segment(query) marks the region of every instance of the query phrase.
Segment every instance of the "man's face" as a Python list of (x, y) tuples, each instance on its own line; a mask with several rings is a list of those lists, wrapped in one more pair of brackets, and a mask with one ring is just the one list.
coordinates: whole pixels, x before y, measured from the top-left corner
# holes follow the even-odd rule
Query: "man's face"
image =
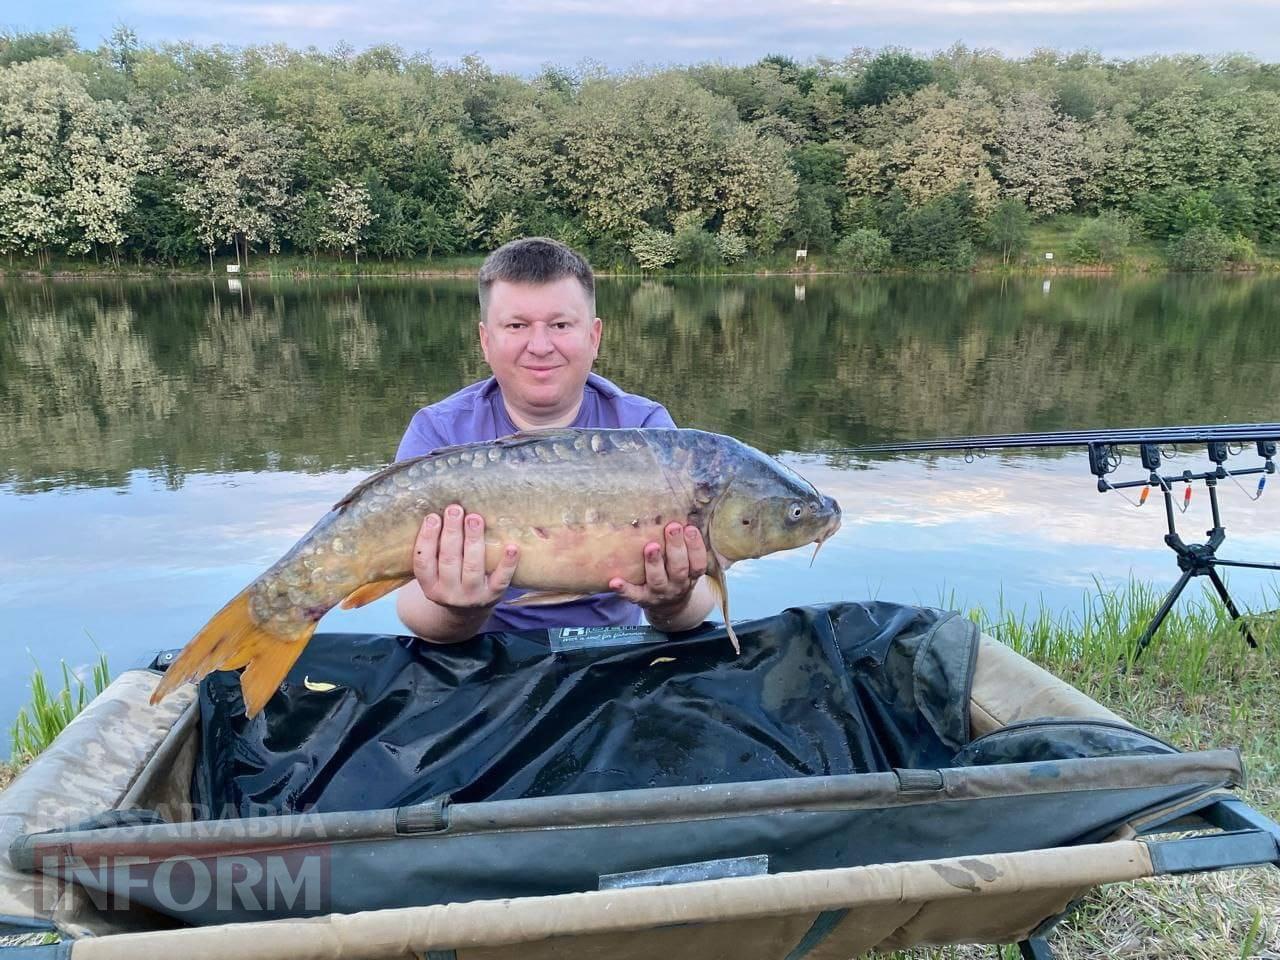
[(543, 286), (495, 281), (489, 291), (487, 318), (479, 325), (481, 348), (509, 406), (541, 413), (553, 413), (571, 409), (577, 404), (598, 350), (602, 321), (594, 317), (586, 293), (575, 278), (567, 277)]

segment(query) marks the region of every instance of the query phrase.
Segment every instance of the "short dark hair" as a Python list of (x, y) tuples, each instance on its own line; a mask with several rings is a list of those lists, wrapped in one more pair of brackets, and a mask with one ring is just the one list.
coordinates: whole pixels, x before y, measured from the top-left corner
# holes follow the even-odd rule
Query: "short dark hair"
[(595, 289), (593, 272), (586, 259), (570, 247), (554, 239), (543, 237), (530, 237), (510, 241), (491, 253), (481, 266), (478, 277), (478, 288), (481, 319), (486, 320), (489, 292), (494, 282), (501, 281), (512, 283), (537, 284), (553, 283), (566, 277), (572, 277), (578, 281), (587, 296), (592, 315), (595, 311)]

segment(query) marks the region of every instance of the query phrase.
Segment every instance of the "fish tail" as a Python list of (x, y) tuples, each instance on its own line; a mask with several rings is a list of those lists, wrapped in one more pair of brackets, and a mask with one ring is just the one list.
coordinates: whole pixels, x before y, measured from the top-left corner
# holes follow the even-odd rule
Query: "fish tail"
[(255, 716), (272, 696), (316, 630), (316, 621), (299, 621), (292, 633), (284, 634), (266, 630), (254, 620), (250, 607), (250, 590), (247, 588), (226, 604), (186, 646), (167, 671), (149, 700), (154, 706), (185, 681), (197, 682), (212, 671), (245, 667), (241, 677), (241, 687), (248, 717)]

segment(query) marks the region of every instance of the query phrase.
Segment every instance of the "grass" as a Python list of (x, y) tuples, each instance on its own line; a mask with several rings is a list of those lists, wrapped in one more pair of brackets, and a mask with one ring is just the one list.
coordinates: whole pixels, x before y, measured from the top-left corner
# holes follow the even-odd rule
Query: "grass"
[(31, 676), (32, 697), (29, 704), (21, 708), (11, 729), (12, 764), (21, 767), (40, 754), (87, 704), (91, 699), (103, 691), (111, 680), (105, 654), (101, 654), (92, 672), (92, 690), (62, 662), (61, 667), (63, 686), (57, 693), (52, 691), (38, 666)]
[[(1187, 750), (1237, 746), (1242, 751), (1249, 782), (1241, 797), (1274, 819), (1280, 819), (1280, 613), (1258, 616), (1250, 620), (1261, 647), (1251, 651), (1216, 600), (1185, 593), (1143, 657), (1135, 659), (1136, 642), (1162, 599), (1164, 589), (1135, 581), (1116, 589), (1099, 589), (1075, 611), (993, 609), (966, 611), (984, 630), (1137, 725)], [(1080, 960), (1104, 956), (1141, 960), (1252, 958), (1270, 960), (1280, 959), (1280, 869), (1255, 869), (1117, 884), (1094, 892), (1054, 930), (1049, 940), (1059, 960)], [(65, 722), (88, 694), (83, 683), (74, 680), (63, 665), (64, 690), (52, 696), (38, 670), (32, 681), (33, 703), (27, 710), (34, 733)], [(893, 960), (1018, 960), (1015, 947), (964, 946), (896, 952)], [(95, 688), (106, 681), (105, 658), (93, 675)], [(938, 606), (964, 610), (954, 597), (943, 598)], [(1280, 608), (1280, 593), (1268, 605)]]
[[(1251, 650), (1218, 602), (1185, 593), (1144, 655), (1135, 661), (1136, 642), (1162, 599), (1164, 589), (1134, 582), (1116, 590), (1098, 590), (1077, 612), (969, 610), (984, 630), (1137, 725), (1187, 750), (1235, 746), (1242, 752), (1249, 783), (1240, 796), (1274, 820), (1280, 818), (1280, 639), (1280, 624), (1275, 613), (1250, 619), (1261, 649)], [(1059, 960), (1078, 960), (1105, 956), (1136, 960), (1254, 958), (1280, 959), (1280, 869), (1253, 870), (1159, 878), (1102, 888), (1089, 896), (1048, 938)], [(1017, 949), (974, 946), (904, 951), (891, 955), (896, 960), (1017, 959)]]

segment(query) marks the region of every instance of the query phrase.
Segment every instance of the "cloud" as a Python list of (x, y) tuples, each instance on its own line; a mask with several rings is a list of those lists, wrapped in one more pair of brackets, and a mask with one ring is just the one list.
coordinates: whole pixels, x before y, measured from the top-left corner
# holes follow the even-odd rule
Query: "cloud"
[(85, 43), (104, 38), (121, 19), (135, 28), (146, 43), (179, 40), (237, 45), (281, 43), (328, 48), (344, 41), (358, 47), (390, 42), (449, 63), (474, 52), (497, 70), (528, 74), (549, 63), (567, 66), (590, 59), (620, 71), (645, 65), (707, 62), (749, 63), (771, 52), (803, 59), (819, 56), (839, 58), (854, 48), (904, 47), (925, 54), (961, 43), (1021, 57), (1038, 48), (1091, 49), (1116, 58), (1158, 53), (1247, 51), (1264, 58), (1280, 57), (1280, 8), (1270, 0), (1226, 0), (1208, 9), (1189, 0), (901, 0), (893, 5), (871, 0), (742, 0), (733, 4), (688, 0), (654, 0), (641, 4), (611, 4), (596, 0), (437, 0), (429, 5), (400, 0), (306, 2), (235, 0), (121, 0), (104, 4), (80, 0), (49, 0), (25, 16), (24, 30), (71, 25)]
[(182, 3), (171, 0), (142, 0), (134, 6), (139, 13), (155, 16), (167, 16), (183, 19), (214, 21), (229, 21), (242, 25), (296, 31), (323, 30), (347, 27), (357, 22), (362, 8), (353, 4), (343, 4), (223, 2), (208, 2), (201, 4)]
[(354, 22), (359, 10), (357, 6), (338, 4), (277, 3), (262, 4), (237, 3), (228, 5), (224, 10), (224, 14), (266, 27), (283, 27), (301, 29), (326, 29)]
[[(632, 22), (679, 21), (757, 23), (761, 29), (776, 31), (792, 26), (798, 16), (815, 25), (825, 21), (827, 26), (872, 23), (881, 24), (954, 19), (1028, 17), (1068, 17), (1132, 15), (1157, 10), (1166, 16), (1180, 9), (1196, 13), (1198, 5), (1157, 0), (904, 0), (887, 6), (879, 0), (742, 0), (731, 7), (692, 0), (659, 0), (631, 6), (606, 5), (596, 0), (502, 0), (500, 6), (506, 12), (543, 16), (562, 16)], [(1261, 6), (1249, 0), (1236, 1), (1242, 6)]]

